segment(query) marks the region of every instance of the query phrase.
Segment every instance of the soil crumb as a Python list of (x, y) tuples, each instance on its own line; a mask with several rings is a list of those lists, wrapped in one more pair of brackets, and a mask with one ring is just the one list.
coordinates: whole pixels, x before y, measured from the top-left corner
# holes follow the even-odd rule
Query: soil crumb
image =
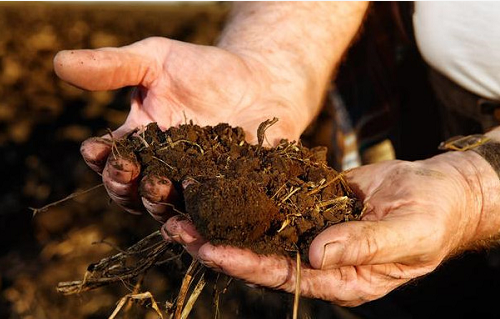
[(337, 223), (360, 219), (363, 207), (340, 174), (326, 165), (326, 148), (320, 147), (309, 149), (296, 142), (281, 140), (277, 147), (267, 148), (262, 146), (263, 135), (266, 127), (272, 121), (265, 121), (259, 129), (259, 146), (246, 143), (243, 129), (225, 124), (201, 127), (192, 123), (174, 127), (162, 132), (155, 122), (150, 124), (144, 129), (132, 132), (122, 139), (115, 141), (116, 151), (122, 156), (129, 156), (140, 163), (142, 174), (147, 175), (165, 176), (171, 180), (184, 199), (176, 206), (191, 218), (201, 235), (214, 244), (222, 244), (248, 248), (260, 254), (287, 254), (297, 250), (306, 259), (309, 245), (314, 237), (325, 228)]

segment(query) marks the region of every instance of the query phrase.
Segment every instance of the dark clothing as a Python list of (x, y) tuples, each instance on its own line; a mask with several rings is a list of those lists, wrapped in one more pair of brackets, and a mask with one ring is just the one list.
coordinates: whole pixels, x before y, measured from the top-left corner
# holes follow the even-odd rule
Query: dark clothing
[(435, 92), (439, 105), (439, 109), (442, 122), (442, 130), (444, 139), (458, 135), (467, 135), (485, 132), (499, 125), (500, 125), (500, 102), (488, 100), (474, 94), (462, 88), (446, 77), (435, 70), (430, 69), (429, 74), (429, 80)]

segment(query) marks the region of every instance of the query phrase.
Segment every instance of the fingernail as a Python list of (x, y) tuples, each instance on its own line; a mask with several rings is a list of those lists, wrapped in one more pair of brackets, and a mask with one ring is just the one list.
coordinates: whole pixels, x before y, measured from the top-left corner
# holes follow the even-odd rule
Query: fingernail
[(187, 245), (192, 243), (197, 240), (197, 238), (189, 234), (182, 228), (182, 224), (180, 222), (176, 221), (172, 221), (164, 225), (166, 232), (169, 236), (171, 238), (182, 244)]
[(177, 222), (172, 220), (167, 221), (163, 226), (164, 227), (162, 227), (165, 231), (170, 237), (174, 236), (178, 236), (179, 232), (179, 227)]
[(165, 228), (165, 225), (164, 225), (160, 228), (160, 232), (163, 238), (166, 242), (172, 242), (172, 238), (171, 237), (168, 233)]
[(165, 224), (161, 227), (160, 231), (162, 235), (165, 240), (170, 242), (170, 241), (178, 239), (180, 237), (177, 235), (171, 234), (168, 230), (167, 225)]
[(131, 162), (127, 160), (119, 159), (109, 159), (109, 171), (110, 177), (114, 180), (120, 183), (125, 184), (129, 183), (138, 176), (138, 170), (136, 165)]
[(135, 164), (128, 160), (123, 158), (120, 158), (110, 157), (109, 162), (110, 165), (114, 168), (121, 171), (126, 172), (131, 172), (135, 170), (136, 166)]
[(147, 175), (142, 179), (140, 187), (140, 192), (151, 202), (167, 202), (175, 200), (176, 193), (172, 183), (169, 179), (161, 177)]
[(188, 245), (196, 241), (197, 239), (197, 238), (192, 236), (185, 232), (182, 232), (180, 235), (182, 242), (183, 242), (187, 245)]
[(110, 148), (109, 141), (107, 144), (103, 138), (94, 137), (86, 140), (81, 144), (80, 151), (86, 163), (90, 166), (97, 171), (101, 171), (109, 154)]
[(322, 259), (321, 268), (322, 269), (331, 269), (336, 267), (341, 257), (342, 245), (336, 242), (331, 242), (333, 243), (329, 243), (324, 246), (324, 251)]

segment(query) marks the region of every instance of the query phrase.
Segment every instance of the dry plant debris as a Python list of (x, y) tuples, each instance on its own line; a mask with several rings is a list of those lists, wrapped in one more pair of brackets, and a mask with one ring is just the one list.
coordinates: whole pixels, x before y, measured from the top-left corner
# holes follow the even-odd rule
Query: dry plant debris
[[(183, 200), (173, 206), (174, 211), (191, 220), (203, 236), (214, 244), (225, 244), (248, 248), (258, 253), (273, 254), (289, 254), (295, 251), (297, 262), (296, 286), (292, 316), (297, 319), (299, 306), (301, 257), (307, 260), (307, 249), (313, 238), (326, 227), (337, 223), (360, 219), (364, 208), (341, 175), (326, 165), (326, 152), (324, 148), (309, 149), (295, 142), (283, 140), (275, 147), (264, 147), (265, 133), (278, 119), (263, 121), (257, 130), (258, 145), (246, 143), (243, 129), (225, 124), (201, 127), (192, 123), (170, 128), (163, 133), (155, 123), (131, 132), (121, 139), (112, 139), (112, 156), (124, 156), (140, 164), (142, 174), (166, 177), (173, 183)], [(205, 286), (204, 268), (194, 259), (185, 275), (171, 315), (175, 319), (187, 318), (199, 295)], [(110, 281), (106, 268), (124, 257), (119, 254), (90, 267), (83, 281), (64, 284), (58, 288), (75, 292)], [(120, 277), (133, 276), (153, 265), (157, 258), (155, 249), (150, 248), (146, 264), (127, 269), (118, 266)], [(128, 298), (150, 298), (154, 307), (156, 303), (151, 295), (131, 294), (123, 297), (114, 313), (118, 312)], [(133, 251), (143, 251), (142, 240), (137, 246)], [(194, 288), (190, 288), (197, 275), (198, 281)], [(215, 296), (215, 306), (218, 307), (218, 292)], [(165, 245), (154, 246), (160, 252)], [(95, 277), (96, 269), (99, 276)]]
[(164, 241), (159, 231), (156, 231), (143, 239), (126, 250), (109, 257), (103, 259), (96, 263), (89, 265), (83, 279), (79, 281), (62, 282), (58, 284), (57, 291), (68, 295), (83, 292), (116, 282), (124, 282), (132, 279), (144, 273), (153, 266), (166, 262), (179, 257), (178, 255), (174, 254), (170, 248), (171, 244)]
[[(308, 246), (314, 237), (325, 228), (337, 223), (360, 219), (363, 211), (361, 203), (347, 184), (342, 175), (327, 166), (322, 148), (308, 149), (298, 143), (283, 140), (275, 147), (264, 147), (265, 131), (278, 121), (274, 119), (262, 122), (257, 133), (259, 144), (253, 145), (246, 142), (243, 130), (224, 124), (202, 127), (190, 123), (170, 128), (163, 133), (154, 122), (141, 130), (135, 130), (121, 139), (112, 139), (112, 156), (125, 156), (141, 165), (142, 174), (152, 174), (170, 179), (184, 200), (173, 206), (173, 210), (192, 221), (203, 236), (215, 244), (227, 244), (249, 248), (258, 253), (289, 254), (295, 251), (297, 262), (296, 289), (294, 299), (293, 318), (297, 318), (300, 294), (300, 272), (301, 256), (306, 260)], [(127, 281), (145, 273), (153, 266), (178, 257), (169, 250), (170, 243), (164, 242), (158, 230), (127, 249), (89, 266), (82, 281), (61, 282), (57, 289), (64, 294), (74, 294), (119, 281)], [(194, 259), (185, 275), (175, 302), (165, 309), (170, 318), (178, 319), (187, 318), (201, 292), (206, 285), (205, 269)], [(114, 318), (129, 300), (150, 300), (152, 307), (162, 319), (162, 313), (151, 293), (134, 291), (121, 299), (110, 318)], [(218, 308), (219, 291), (215, 291), (214, 304)], [(168, 258), (161, 257), (170, 252)]]

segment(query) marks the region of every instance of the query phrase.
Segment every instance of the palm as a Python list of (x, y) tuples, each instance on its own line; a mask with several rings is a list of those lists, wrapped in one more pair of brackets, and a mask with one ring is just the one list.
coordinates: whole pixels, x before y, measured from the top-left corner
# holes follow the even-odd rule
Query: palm
[(151, 52), (146, 61), (148, 70), (140, 85), (134, 94), (131, 111), (125, 123), (118, 131), (122, 133), (151, 122), (157, 122), (164, 129), (191, 120), (198, 125), (212, 125), (222, 122), (243, 127), (248, 135), (248, 140), (255, 141), (255, 133), (259, 124), (268, 118), (277, 117), (281, 120), (270, 133), (274, 139), (282, 138), (297, 139), (299, 131), (286, 123), (292, 123), (291, 108), (292, 104), (262, 85), (261, 77), (268, 76), (263, 68), (257, 63), (244, 60), (235, 54), (213, 47), (194, 45), (161, 38), (151, 38), (140, 43), (144, 52)]
[(336, 255), (327, 261), (318, 259), (319, 254), (312, 252), (316, 267), (324, 267), (320, 263), (330, 264), (338, 267), (325, 271), (333, 281), (338, 280), (349, 287), (340, 293), (328, 290), (332, 295), (320, 296), (328, 300), (336, 300), (345, 305), (356, 305), (383, 296), (392, 290), (410, 280), (428, 273), (435, 269), (444, 259), (452, 253), (464, 238), (461, 230), (468, 227), (461, 222), (468, 219), (457, 216), (463, 211), (460, 188), (455, 179), (444, 173), (443, 166), (437, 165), (430, 160), (415, 163), (394, 161), (362, 167), (347, 173), (348, 181), (365, 200), (367, 209), (362, 222), (355, 228), (349, 223), (334, 226), (318, 236), (314, 241), (311, 248), (315, 250), (322, 250), (327, 242), (346, 242), (344, 246), (330, 255)]
[[(113, 137), (118, 138), (129, 132), (155, 121), (164, 129), (192, 120), (198, 125), (214, 125), (223, 122), (242, 127), (246, 132), (248, 142), (256, 142), (256, 133), (259, 123), (276, 116), (280, 121), (266, 132), (266, 140), (274, 145), (282, 138), (297, 139), (308, 121), (307, 111), (292, 96), (301, 93), (289, 88), (289, 80), (275, 74), (262, 63), (248, 56), (243, 56), (214, 47), (195, 45), (162, 38), (149, 38), (125, 47), (93, 50), (61, 51), (54, 59), (55, 70), (59, 77), (76, 86), (90, 90), (107, 90), (130, 86), (135, 86), (130, 112), (124, 124), (113, 132)], [(149, 175), (141, 178), (138, 164), (125, 158), (107, 158), (111, 151), (109, 141), (99, 138), (90, 138), (82, 143), (81, 152), (88, 165), (97, 172), (102, 174), (104, 184), (111, 198), (129, 212), (148, 211), (161, 222), (169, 215), (168, 206), (163, 204), (176, 196), (168, 182)], [(142, 185), (146, 185), (142, 197), (138, 193), (140, 178), (145, 181)]]
[[(445, 257), (432, 255), (434, 246), (453, 247), (462, 239), (451, 235), (450, 229), (459, 229), (465, 226), (460, 224), (463, 219), (456, 215), (464, 211), (461, 198), (461, 185), (457, 183), (456, 179), (445, 173), (444, 166), (434, 164), (432, 160), (417, 162), (391, 161), (359, 168), (347, 174), (350, 183), (365, 200), (367, 207), (366, 213), (362, 220), (367, 222), (365, 227), (369, 229), (373, 225), (390, 229), (383, 243), (387, 250), (392, 250), (391, 255), (394, 259), (393, 251), (397, 250), (401, 238), (411, 239), (405, 245), (414, 256), (406, 256), (407, 252), (400, 251), (403, 255), (397, 258), (400, 262), (411, 263), (413, 257), (419, 256), (420, 260), (437, 259)], [(358, 261), (362, 263), (370, 262), (370, 260)], [(446, 225), (446, 229), (441, 226)]]
[[(302, 265), (301, 295), (333, 301), (341, 305), (354, 306), (379, 298), (411, 279), (421, 276), (433, 270), (464, 241), (464, 229), (470, 229), (470, 219), (459, 215), (467, 211), (463, 206), (464, 189), (456, 175), (449, 174), (452, 170), (438, 158), (415, 163), (395, 161), (361, 167), (346, 173), (346, 179), (368, 206), (362, 221), (337, 224), (325, 230), (315, 238), (310, 247), (309, 258), (311, 266)], [(201, 238), (191, 227), (182, 224), (188, 222), (172, 219), (167, 222), (168, 236), (176, 235), (192, 254), (203, 260), (205, 264), (210, 265), (228, 274), (256, 284), (293, 292), (295, 288), (295, 265), (285, 257), (259, 256), (250, 251), (233, 247), (213, 246), (198, 239), (189, 243), (182, 241), (182, 232), (187, 232), (190, 238)]]

